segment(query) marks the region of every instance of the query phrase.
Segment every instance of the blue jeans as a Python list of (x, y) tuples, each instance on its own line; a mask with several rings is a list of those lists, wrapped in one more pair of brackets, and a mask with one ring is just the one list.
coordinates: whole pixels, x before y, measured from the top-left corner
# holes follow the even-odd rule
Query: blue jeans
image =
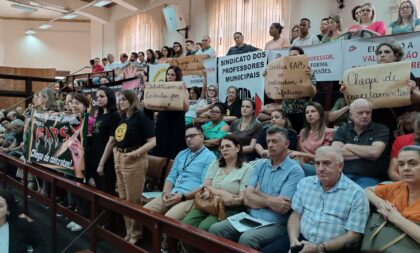
[(364, 189), (368, 187), (374, 186), (381, 182), (380, 181), (380, 180), (376, 178), (369, 177), (356, 175), (352, 174), (345, 174), (345, 175), (360, 186)]

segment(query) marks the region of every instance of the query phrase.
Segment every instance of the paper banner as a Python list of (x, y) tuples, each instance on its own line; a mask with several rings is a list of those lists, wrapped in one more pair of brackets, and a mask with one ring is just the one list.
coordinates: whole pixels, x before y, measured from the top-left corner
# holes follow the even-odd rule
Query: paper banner
[(344, 92), (344, 96), (348, 104), (355, 100), (355, 99), (362, 98), (366, 99), (372, 103), (374, 109), (379, 108), (388, 108), (404, 106), (411, 104), (410, 94), (410, 90), (407, 84), (410, 73), (410, 62), (404, 61), (405, 62), (400, 62), (384, 64), (380, 64), (372, 66), (354, 68), (346, 71), (343, 76), (343, 84), (347, 86)]
[(272, 99), (294, 99), (304, 97), (313, 96), (313, 85), (310, 77), (308, 65), (308, 58), (305, 54), (300, 56), (288, 56), (279, 58), (267, 65), (267, 74), (265, 78), (265, 91), (267, 96)]
[(175, 66), (179, 67), (182, 71), (183, 75), (187, 76), (190, 75), (198, 75), (202, 76), (204, 68), (203, 61), (203, 59), (204, 55), (190, 55), (192, 56), (187, 56), (183, 57), (175, 58), (170, 59), (168, 62), (171, 66)]
[(145, 88), (144, 101), (144, 106), (150, 110), (165, 111), (184, 111), (184, 100), (186, 95), (184, 82), (158, 82), (156, 83), (147, 83)]

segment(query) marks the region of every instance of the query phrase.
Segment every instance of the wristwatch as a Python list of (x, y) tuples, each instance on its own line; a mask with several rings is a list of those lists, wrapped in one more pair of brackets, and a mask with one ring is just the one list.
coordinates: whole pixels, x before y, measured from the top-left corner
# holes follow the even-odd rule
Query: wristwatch
[(181, 197), (181, 201), (186, 201), (186, 197), (185, 194), (182, 194)]

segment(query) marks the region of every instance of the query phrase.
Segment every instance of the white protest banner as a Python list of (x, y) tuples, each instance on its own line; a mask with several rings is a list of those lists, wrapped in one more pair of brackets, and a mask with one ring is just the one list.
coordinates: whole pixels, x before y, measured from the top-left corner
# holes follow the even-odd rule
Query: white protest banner
[(221, 57), (220, 56), (218, 65), (219, 87), (219, 99), (223, 102), (226, 98), (227, 88), (232, 85), (238, 88), (240, 93), (240, 98), (252, 98), (257, 103), (257, 112), (264, 100), (264, 78), (262, 74), (266, 66), (268, 54), (264, 51), (257, 51), (251, 53)]
[(359, 67), (347, 70), (343, 75), (343, 82), (346, 87), (344, 96), (348, 104), (355, 100), (355, 99), (362, 98), (366, 99), (372, 103), (374, 109), (381, 108), (388, 108), (404, 106), (411, 104), (410, 95), (410, 90), (407, 84), (410, 72), (410, 62), (404, 61), (405, 62), (400, 62), (384, 64), (378, 64), (373, 66)]
[(265, 77), (265, 92), (268, 97), (272, 99), (294, 99), (304, 97), (313, 96), (313, 86), (308, 66), (308, 56), (304, 55), (292, 56), (281, 57), (269, 63), (267, 67), (267, 74)]
[(144, 106), (150, 110), (165, 111), (184, 111), (184, 102), (186, 94), (185, 89), (185, 82), (157, 82), (155, 83), (147, 83), (145, 87), (144, 100)]
[[(343, 59), (341, 49), (341, 41), (337, 41), (333, 43), (323, 44), (314, 45), (314, 46), (303, 47), (304, 53), (308, 56), (312, 74), (314, 74), (316, 81), (325, 81), (340, 80), (342, 72), (342, 63)], [(284, 56), (288, 56), (289, 52), (288, 53), (289, 49), (284, 49), (280, 50), (276, 50), (270, 52), (269, 62), (279, 57)]]
[(392, 42), (400, 45), (403, 49), (405, 54), (403, 60), (411, 62), (411, 70), (414, 76), (420, 77), (420, 57), (419, 53), (420, 47), (420, 32), (415, 32), (413, 33), (398, 35), (394, 35), (364, 39), (346, 40), (342, 41), (342, 54), (344, 55), (343, 70), (347, 70), (354, 67), (373, 65), (377, 63), (377, 59), (375, 53), (376, 47), (383, 42)]

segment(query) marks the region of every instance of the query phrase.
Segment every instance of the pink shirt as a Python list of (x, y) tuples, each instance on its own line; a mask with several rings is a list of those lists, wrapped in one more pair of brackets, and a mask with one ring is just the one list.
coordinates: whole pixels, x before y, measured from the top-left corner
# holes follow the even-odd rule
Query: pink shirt
[(321, 146), (327, 146), (331, 145), (335, 131), (335, 129), (331, 128), (325, 128), (325, 132), (323, 138), (318, 139), (318, 133), (314, 132), (315, 133), (309, 133), (308, 137), (304, 140), (302, 138), (304, 129), (301, 130), (299, 134), (299, 139), (298, 144), (297, 151), (306, 152), (306, 153), (315, 154), (316, 149)]
[(348, 28), (348, 32), (357, 31), (357, 30), (365, 28), (365, 29), (378, 33), (382, 36), (385, 35), (387, 29), (385, 24), (384, 21), (376, 21), (366, 27), (363, 27), (363, 26), (359, 24), (355, 24), (351, 26)]
[(264, 51), (265, 50), (273, 50), (290, 47), (290, 45), (289, 41), (282, 37), (281, 37), (277, 40), (271, 40), (266, 43)]

